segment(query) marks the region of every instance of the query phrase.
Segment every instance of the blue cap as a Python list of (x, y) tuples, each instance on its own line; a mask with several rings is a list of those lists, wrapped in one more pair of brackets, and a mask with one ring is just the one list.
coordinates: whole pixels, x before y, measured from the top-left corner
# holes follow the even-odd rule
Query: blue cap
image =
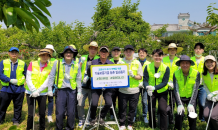
[(9, 52), (14, 51), (14, 50), (18, 52), (19, 52), (19, 49), (16, 47), (11, 47), (9, 50)]

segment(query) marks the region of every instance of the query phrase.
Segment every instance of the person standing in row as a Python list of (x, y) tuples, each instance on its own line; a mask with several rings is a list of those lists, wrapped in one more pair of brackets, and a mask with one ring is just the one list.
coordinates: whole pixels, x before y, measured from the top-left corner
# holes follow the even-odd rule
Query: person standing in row
[[(218, 102), (217, 104), (218, 98), (218, 73), (217, 62), (214, 56), (210, 55), (209, 55), (204, 58), (204, 63), (203, 77), (203, 81), (204, 87), (207, 93), (207, 99), (205, 104), (204, 113), (204, 117), (207, 122), (209, 117), (209, 115), (211, 110), (212, 108), (213, 109), (211, 114), (209, 125), (210, 129), (213, 130), (217, 129), (218, 127), (218, 118), (217, 120), (218, 114)], [(215, 105), (213, 108), (212, 107), (213, 101)]]
[(12, 120), (14, 126), (15, 125), (19, 125), (21, 118), (22, 108), (24, 96), (25, 89), (24, 87), (25, 79), (27, 68), (27, 66), (23, 60), (18, 59), (19, 53), (19, 49), (15, 47), (11, 47), (9, 50), (8, 55), (9, 55), (9, 59), (2, 60), (0, 63), (0, 78), (2, 86), (1, 92), (1, 96), (0, 115), (0, 124), (4, 121), (7, 109), (10, 104), (11, 100), (13, 100), (14, 108), (14, 116)]
[(52, 51), (49, 49), (41, 49), (38, 55), (39, 56), (39, 60), (38, 61), (34, 61), (29, 64), (26, 77), (26, 84), (27, 82), (26, 89), (26, 95), (28, 107), (28, 113), (27, 126), (27, 130), (33, 129), (33, 125), (35, 109), (35, 104), (36, 100), (38, 101), (39, 115), (40, 116), (39, 118), (40, 130), (45, 130), (45, 117), (46, 103), (48, 88), (47, 89), (48, 83), (48, 78), (52, 68), (48, 62), (49, 62), (49, 60), (52, 56)]
[(177, 47), (175, 43), (170, 43), (168, 46), (168, 48), (163, 49), (163, 51), (165, 54), (169, 54), (170, 55), (163, 58), (163, 63), (169, 67), (170, 69), (170, 75), (168, 83), (169, 93), (170, 98), (169, 101), (170, 112), (169, 117), (169, 122), (170, 124), (174, 124), (173, 113), (174, 110), (171, 109), (175, 108), (175, 97), (173, 93), (174, 86), (173, 85), (173, 75), (175, 71), (179, 69), (179, 68), (176, 64), (176, 62), (180, 59), (175, 55), (178, 53), (182, 51), (184, 49), (180, 47)]
[(123, 62), (127, 64), (129, 64), (129, 79), (130, 87), (126, 88), (119, 88), (119, 109), (120, 127), (119, 129), (121, 130), (125, 130), (126, 128), (125, 124), (126, 120), (127, 103), (128, 104), (129, 102), (128, 124), (127, 122), (128, 126), (127, 129), (129, 130), (133, 130), (132, 126), (134, 122), (134, 118), (139, 98), (139, 86), (138, 88), (141, 78), (142, 80), (143, 72), (142, 67), (139, 61), (133, 57), (134, 53), (134, 49), (132, 45), (126, 45), (124, 48), (124, 53), (125, 57), (123, 58)]
[(74, 59), (75, 59), (78, 53), (72, 46), (66, 46), (61, 54), (63, 58), (59, 63), (59, 61), (55, 61), (52, 68), (49, 78), (49, 82), (48, 87), (51, 92), (54, 81), (57, 85), (58, 91), (57, 89), (56, 109), (56, 129), (58, 130), (62, 130), (64, 126), (63, 118), (65, 114), (65, 111), (67, 111), (67, 124), (65, 128), (71, 130), (75, 129), (74, 128), (75, 120), (76, 98), (76, 88), (78, 89), (78, 93), (81, 93), (81, 70), (78, 63), (73, 60)]
[[(156, 110), (156, 100), (158, 100), (158, 106), (160, 114), (160, 129), (163, 130), (167, 130), (167, 100), (168, 90), (168, 86), (167, 84), (169, 80), (170, 70), (166, 65), (162, 63), (163, 55), (163, 51), (160, 49), (155, 49), (152, 53), (152, 57), (154, 61), (146, 66), (144, 70), (143, 84), (146, 88), (149, 96), (148, 95), (148, 100), (149, 120), (149, 126), (152, 127), (152, 121), (151, 116), (153, 116), (153, 127), (156, 128), (156, 114), (155, 116)], [(152, 107), (151, 104), (151, 99), (152, 101)], [(152, 108), (152, 114), (151, 111), (151, 106)]]
[[(177, 113), (175, 121), (175, 129), (182, 130), (182, 124), (184, 117), (185, 110), (184, 105), (187, 105), (188, 113), (192, 112), (195, 113), (196, 111), (196, 100), (198, 92), (198, 90), (200, 82), (200, 73), (196, 70), (190, 67), (196, 64), (186, 55), (182, 55), (180, 58), (180, 60), (176, 62), (176, 65), (181, 67), (182, 68), (176, 71), (175, 72), (173, 77), (174, 91), (175, 97), (177, 105)], [(195, 130), (196, 128), (196, 118), (193, 117), (193, 118), (188, 117), (189, 125), (190, 130)]]

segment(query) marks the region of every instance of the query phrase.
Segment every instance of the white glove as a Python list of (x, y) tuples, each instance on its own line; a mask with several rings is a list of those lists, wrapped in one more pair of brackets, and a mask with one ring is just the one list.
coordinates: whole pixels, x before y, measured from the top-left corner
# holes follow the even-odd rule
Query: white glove
[(81, 58), (81, 63), (85, 63), (84, 62), (86, 58), (84, 57)]
[(48, 91), (47, 95), (51, 97), (53, 97), (53, 92), (52, 91)]
[(207, 100), (210, 100), (211, 102), (211, 100), (214, 95), (215, 94), (211, 93), (207, 95)]
[(89, 79), (89, 76), (85, 76), (83, 80), (83, 84), (86, 84)]
[(133, 70), (129, 70), (129, 74), (133, 79), (135, 76), (132, 71)]
[(177, 111), (178, 115), (181, 115), (183, 111), (185, 112), (184, 106), (183, 105), (179, 105), (177, 108)]
[(143, 82), (140, 82), (139, 86), (137, 87), (144, 89)]
[(73, 78), (72, 77), (66, 73), (65, 72), (64, 77), (69, 80)]
[(39, 91), (37, 90), (33, 92), (30, 96), (30, 97), (34, 97), (35, 98), (39, 96), (40, 96)]
[(77, 93), (77, 99), (78, 101), (81, 97), (82, 96), (81, 93)]
[(10, 83), (15, 84), (13, 85), (17, 85), (18, 80), (16, 79), (10, 79)]
[(168, 82), (169, 88), (169, 90), (173, 90), (174, 87), (172, 82)]
[(195, 112), (194, 106), (190, 104), (189, 104), (187, 108), (189, 112)]
[(154, 86), (146, 86), (146, 88), (148, 91), (152, 91), (156, 89), (155, 88)]
[(148, 95), (150, 96), (154, 95), (151, 93), (154, 91), (147, 91)]
[(118, 61), (117, 65), (118, 64), (124, 64), (126, 63), (122, 61)]

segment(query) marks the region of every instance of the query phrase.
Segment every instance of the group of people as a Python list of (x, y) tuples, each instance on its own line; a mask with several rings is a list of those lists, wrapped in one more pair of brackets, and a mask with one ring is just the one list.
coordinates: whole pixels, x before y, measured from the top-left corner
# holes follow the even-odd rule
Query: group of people
[[(24, 61), (18, 59), (19, 53), (19, 49), (15, 47), (11, 47), (8, 53), (9, 59), (2, 60), (0, 63), (0, 78), (2, 86), (0, 97), (0, 124), (4, 121), (7, 109), (12, 99), (14, 106), (14, 116), (12, 120), (14, 125), (19, 125), (21, 118), (22, 107), (25, 94), (27, 99), (28, 109), (27, 130), (33, 129), (34, 116), (35, 112), (36, 101), (38, 102), (39, 122), (39, 130), (45, 130), (45, 121), (46, 101), (48, 97), (48, 113), (47, 117), (49, 122), (52, 122), (53, 102), (53, 97), (55, 94), (56, 113), (56, 129), (60, 130), (64, 129), (64, 120), (67, 115), (66, 130), (73, 130), (75, 126), (75, 117), (77, 113), (79, 121), (78, 127), (82, 128), (85, 122), (86, 114), (84, 108), (87, 97), (90, 107), (90, 117), (89, 121), (90, 125), (95, 125), (98, 121), (101, 126), (105, 124), (104, 120), (107, 114), (110, 113), (110, 118), (114, 119), (113, 111), (111, 107), (113, 103), (114, 109), (118, 103), (118, 117), (120, 126), (119, 130), (133, 130), (133, 125), (135, 121), (137, 112), (137, 106), (140, 95), (142, 100), (142, 115), (144, 119), (144, 123), (148, 123), (150, 127), (156, 128), (156, 101), (158, 100), (158, 113), (160, 117), (160, 130), (167, 130), (168, 126), (168, 116), (170, 124), (174, 124), (175, 129), (181, 130), (186, 105), (188, 112), (189, 129), (196, 130), (196, 118), (197, 120), (196, 107), (198, 103), (199, 111), (198, 116), (201, 121), (207, 121), (211, 113), (209, 126), (212, 130), (218, 128), (218, 73), (217, 62), (213, 55), (209, 55), (203, 58), (204, 46), (202, 43), (196, 43), (194, 47), (195, 56), (190, 58), (189, 56), (183, 55), (179, 58), (175, 55), (184, 49), (180, 47), (177, 47), (175, 43), (171, 43), (167, 48), (153, 50), (152, 55), (152, 63), (146, 59), (147, 51), (144, 47), (138, 50), (139, 59), (134, 58), (135, 48), (131, 45), (124, 46), (124, 58), (120, 58), (121, 50), (119, 47), (114, 47), (111, 51), (112, 59), (108, 59), (111, 50), (106, 46), (99, 46), (94, 40), (88, 45), (84, 45), (83, 49), (89, 53), (77, 58), (78, 51), (74, 45), (66, 46), (60, 56), (63, 58), (58, 60), (54, 58), (56, 51), (52, 45), (48, 45), (43, 49), (40, 50), (38, 60), (30, 62), (28, 68)], [(106, 64), (129, 64), (129, 87), (125, 88), (101, 89), (91, 89), (91, 65), (104, 65)], [(96, 113), (98, 105), (98, 100), (102, 93), (105, 101), (105, 104), (100, 113), (99, 118), (97, 118)], [(174, 120), (174, 111), (177, 106), (177, 113)], [(164, 57), (164, 53), (169, 55)], [(146, 117), (149, 112), (149, 118)], [(127, 121), (127, 128), (125, 125)]]

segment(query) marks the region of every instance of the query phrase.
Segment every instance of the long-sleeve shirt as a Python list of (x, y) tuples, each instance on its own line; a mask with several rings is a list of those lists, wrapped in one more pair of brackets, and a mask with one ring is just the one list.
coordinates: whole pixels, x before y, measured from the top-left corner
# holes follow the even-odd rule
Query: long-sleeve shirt
[[(198, 72), (195, 82), (195, 84), (194, 84), (191, 98), (189, 104), (194, 105), (197, 97), (199, 85), (200, 85), (200, 73)], [(175, 73), (173, 76), (174, 91), (176, 101), (178, 105), (182, 105), (182, 103), (180, 97), (179, 87), (185, 87), (183, 86), (179, 86), (175, 76)], [(187, 76), (186, 79), (184, 83), (184, 85), (187, 81)]]
[[(55, 61), (53, 65), (52, 69), (49, 76), (48, 85), (48, 91), (52, 91), (52, 87), (54, 83), (54, 81), (56, 77), (56, 70), (57, 62), (59, 61)], [(70, 71), (72, 67), (76, 63), (73, 59), (72, 61), (69, 65), (67, 64), (66, 63), (64, 59), (63, 59), (62, 63), (59, 63), (64, 65), (63, 69), (64, 68), (65, 70), (65, 74), (66, 72), (69, 76), (70, 75)], [(79, 66), (78, 71), (76, 78), (77, 88), (78, 93), (81, 93), (81, 67), (78, 65)], [(72, 89), (70, 82), (70, 80), (65, 78), (65, 76), (61, 87), (62, 88), (68, 88)]]
[[(2, 86), (1, 92), (2, 90), (2, 92), (13, 93), (20, 93), (25, 92), (25, 90), (24, 85), (18, 86), (10, 83), (10, 79), (16, 79), (16, 71), (18, 63), (18, 62), (17, 60), (14, 64), (10, 59), (11, 65), (11, 70), (10, 77), (8, 77), (5, 75), (4, 74), (4, 70), (3, 59), (0, 63), (0, 80), (7, 83), (8, 82), (9, 82), (9, 86)], [(25, 77), (26, 75), (27, 69), (27, 65), (25, 64), (23, 73), (24, 75)]]

